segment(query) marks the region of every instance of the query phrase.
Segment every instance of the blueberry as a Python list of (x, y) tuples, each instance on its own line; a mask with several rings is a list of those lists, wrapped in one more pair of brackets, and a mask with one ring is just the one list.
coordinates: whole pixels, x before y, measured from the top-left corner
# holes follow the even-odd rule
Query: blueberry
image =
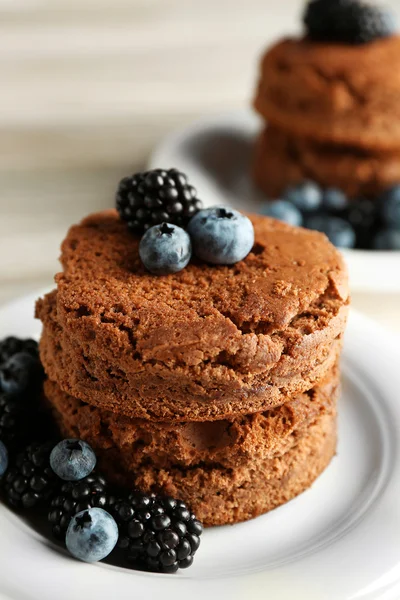
[(400, 229), (391, 229), (387, 228), (379, 231), (376, 235), (373, 241), (373, 248), (379, 250), (400, 250)]
[(326, 234), (328, 238), (335, 246), (345, 248), (353, 248), (355, 244), (355, 233), (350, 224), (343, 219), (326, 215), (311, 215), (306, 221), (306, 227), (310, 229), (316, 230)]
[(343, 210), (347, 207), (348, 203), (348, 198), (344, 192), (337, 188), (327, 188), (323, 193), (322, 203), (322, 207), (329, 212), (338, 212)]
[(118, 527), (113, 517), (107, 512), (100, 508), (90, 508), (79, 513), (72, 518), (68, 527), (66, 535), (66, 546), (69, 552), (76, 558), (86, 562), (96, 562), (102, 560), (112, 552), (117, 543), (118, 537)]
[(298, 208), (288, 201), (286, 200), (277, 200), (273, 202), (267, 202), (262, 205), (260, 209), (260, 213), (266, 216), (280, 220), (294, 226), (300, 226), (302, 223), (302, 215)]
[(0, 477), (2, 477), (6, 471), (8, 467), (8, 452), (6, 447), (2, 441), (0, 441)]
[(50, 455), (50, 463), (51, 467), (57, 476), (66, 481), (78, 481), (88, 476), (93, 470), (96, 464), (96, 457), (94, 451), (86, 442), (75, 439), (67, 439), (58, 443), (53, 449)]
[(0, 367), (0, 387), (5, 393), (15, 395), (24, 393), (29, 387), (37, 381), (41, 368), (38, 359), (26, 352), (20, 352), (12, 356)]
[(384, 221), (389, 228), (396, 227), (400, 227), (400, 184), (389, 189), (382, 197), (382, 217)]
[(198, 258), (212, 264), (223, 264), (227, 265), (236, 263), (244, 259), (250, 252), (254, 244), (254, 229), (250, 219), (241, 213), (231, 208), (218, 206), (199, 211), (189, 223), (188, 230), (192, 240), (194, 252)]
[(322, 200), (322, 192), (319, 186), (315, 183), (311, 181), (306, 181), (297, 185), (289, 187), (285, 192), (284, 199), (295, 205), (301, 212), (314, 212), (320, 208)]
[(140, 242), (139, 251), (140, 257), (145, 267), (152, 273), (158, 275), (164, 275), (178, 272), (185, 268), (191, 259), (191, 241), (188, 234), (181, 228), (173, 224), (162, 223), (151, 228), (145, 233)]

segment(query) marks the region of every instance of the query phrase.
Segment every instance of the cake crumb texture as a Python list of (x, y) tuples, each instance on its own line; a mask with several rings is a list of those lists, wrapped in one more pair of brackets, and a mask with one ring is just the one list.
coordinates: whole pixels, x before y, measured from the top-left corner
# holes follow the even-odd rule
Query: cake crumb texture
[(374, 150), (398, 150), (400, 146), (400, 107), (398, 101), (400, 90), (400, 36), (391, 37), (360, 45), (314, 42), (308, 39), (284, 39), (266, 51), (262, 59), (260, 80), (255, 99), (255, 109), (270, 123), (293, 135), (323, 142), (367, 148)]
[(145, 271), (138, 254), (139, 238), (133, 237), (111, 209), (91, 216), (71, 228), (62, 246), (63, 272), (56, 276), (57, 289), (38, 301), (36, 313), (44, 325), (40, 351), (46, 374), (66, 392), (86, 403), (133, 417), (163, 420), (210, 420), (265, 410), (311, 388), (324, 378), (335, 363), (341, 347), (349, 303), (347, 275), (341, 255), (322, 234), (292, 227), (265, 217), (251, 216), (255, 229), (255, 246), (246, 259), (232, 266), (209, 266), (195, 260), (179, 273), (156, 278)]
[(136, 486), (147, 492), (159, 492), (183, 499), (206, 525), (217, 525), (237, 522), (257, 516), (289, 500), (307, 488), (326, 466), (334, 454), (336, 439), (336, 403), (339, 387), (339, 371), (337, 365), (322, 384), (282, 406), (263, 413), (233, 419), (210, 422), (187, 422), (169, 423), (132, 419), (87, 405), (65, 393), (51, 381), (45, 382), (45, 395), (64, 436), (82, 438), (92, 445), (98, 457), (100, 467), (110, 480), (131, 489)]

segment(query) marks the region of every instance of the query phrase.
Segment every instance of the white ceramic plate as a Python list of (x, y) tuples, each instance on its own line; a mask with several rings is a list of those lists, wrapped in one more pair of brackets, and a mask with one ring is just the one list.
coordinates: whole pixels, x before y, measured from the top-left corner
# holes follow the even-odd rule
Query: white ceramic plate
[[(187, 173), (198, 190), (205, 205), (228, 203), (244, 210), (257, 212), (259, 204), (266, 199), (253, 185), (249, 176), (251, 155), (255, 136), (261, 127), (259, 120), (252, 112), (245, 110), (215, 117), (206, 117), (185, 128), (169, 135), (153, 152), (149, 164), (150, 168), (174, 166)], [(356, 250), (349, 250), (344, 252), (348, 264), (352, 289), (358, 291), (400, 292), (400, 252), (379, 252)]]
[[(338, 455), (313, 487), (288, 504), (250, 522), (206, 531), (193, 568), (173, 576), (145, 574), (103, 564), (87, 565), (73, 560), (54, 547), (4, 506), (0, 505), (0, 597), (9, 600), (82, 600), (88, 598), (99, 600), (163, 599), (258, 600), (346, 600), (399, 599), (400, 593), (400, 407), (398, 395), (400, 387), (399, 342), (366, 318), (353, 313), (350, 319), (344, 353), (344, 386), (340, 407)], [(41, 327), (33, 318), (34, 295), (24, 298), (0, 310), (0, 337), (9, 334), (38, 336)]]

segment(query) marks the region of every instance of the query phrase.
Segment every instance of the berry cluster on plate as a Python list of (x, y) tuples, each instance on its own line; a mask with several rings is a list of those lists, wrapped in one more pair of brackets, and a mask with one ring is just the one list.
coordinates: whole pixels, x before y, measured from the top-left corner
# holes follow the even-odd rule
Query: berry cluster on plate
[(125, 178), (120, 182), (116, 198), (116, 206), (120, 216), (127, 224), (129, 229), (135, 234), (143, 235), (139, 248), (140, 257), (147, 270), (156, 275), (164, 275), (181, 271), (189, 264), (193, 254), (199, 259), (212, 264), (228, 265), (236, 263), (244, 259), (252, 249), (254, 242), (254, 229), (252, 223), (246, 216), (231, 208), (218, 206), (202, 210), (202, 203), (197, 197), (197, 191), (188, 182), (186, 175), (175, 169), (156, 169)]
[(153, 494), (147, 495), (135, 490), (128, 491), (113, 489), (96, 469), (96, 456), (93, 450), (84, 440), (74, 439), (59, 440), (53, 422), (43, 406), (42, 393), (43, 370), (39, 359), (37, 343), (31, 339), (21, 340), (12, 336), (0, 341), (0, 483), (1, 493), (7, 503), (25, 515), (44, 515), (54, 537), (64, 543), (67, 549), (74, 557), (87, 562), (103, 560), (113, 552), (122, 563), (138, 569), (167, 573), (190, 567), (199, 546), (203, 527), (183, 501)]
[(374, 200), (366, 198), (362, 198), (358, 200), (349, 200), (341, 190), (333, 188), (323, 190), (315, 183), (311, 181), (306, 181), (298, 185), (287, 188), (282, 199), (265, 203), (261, 206), (260, 213), (275, 218), (296, 226), (302, 226), (325, 233), (333, 244), (342, 248), (351, 248), (385, 250), (400, 250), (400, 185), (390, 188), (379, 198)]

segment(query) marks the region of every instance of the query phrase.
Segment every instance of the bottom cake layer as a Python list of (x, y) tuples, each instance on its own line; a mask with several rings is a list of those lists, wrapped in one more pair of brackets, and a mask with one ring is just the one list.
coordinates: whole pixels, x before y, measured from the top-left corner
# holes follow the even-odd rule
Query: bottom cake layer
[(209, 423), (163, 423), (129, 419), (87, 405), (63, 392), (52, 381), (45, 382), (45, 392), (64, 437), (80, 437), (92, 445), (97, 454), (100, 469), (111, 481), (129, 488), (137, 487), (146, 492), (159, 492), (185, 500), (203, 523), (208, 526), (230, 524), (250, 519), (268, 511), (290, 500), (308, 488), (329, 463), (335, 452), (336, 444), (336, 400), (338, 392), (339, 373), (336, 367), (327, 380), (319, 386), (276, 409), (230, 421), (220, 421)]
[[(328, 465), (335, 453), (336, 445), (336, 421), (333, 415), (326, 415), (313, 425), (291, 450), (283, 455), (233, 470), (216, 467), (205, 469), (201, 467), (191, 470), (182, 470), (175, 468), (168, 470), (157, 470), (150, 467), (141, 471), (136, 479), (136, 483), (141, 489), (148, 490), (158, 489), (171, 496), (184, 499), (198, 517), (207, 526), (231, 524), (251, 519), (269, 511), (289, 501), (309, 487)], [(122, 477), (121, 482), (127, 481)]]
[(253, 176), (256, 184), (270, 199), (280, 198), (287, 187), (308, 180), (315, 181), (325, 188), (335, 187), (344, 191), (349, 197), (376, 196), (400, 181), (400, 152), (372, 153), (353, 148), (345, 148), (333, 145), (325, 146), (306, 139), (294, 137), (275, 127), (266, 127), (257, 139), (253, 162)]

